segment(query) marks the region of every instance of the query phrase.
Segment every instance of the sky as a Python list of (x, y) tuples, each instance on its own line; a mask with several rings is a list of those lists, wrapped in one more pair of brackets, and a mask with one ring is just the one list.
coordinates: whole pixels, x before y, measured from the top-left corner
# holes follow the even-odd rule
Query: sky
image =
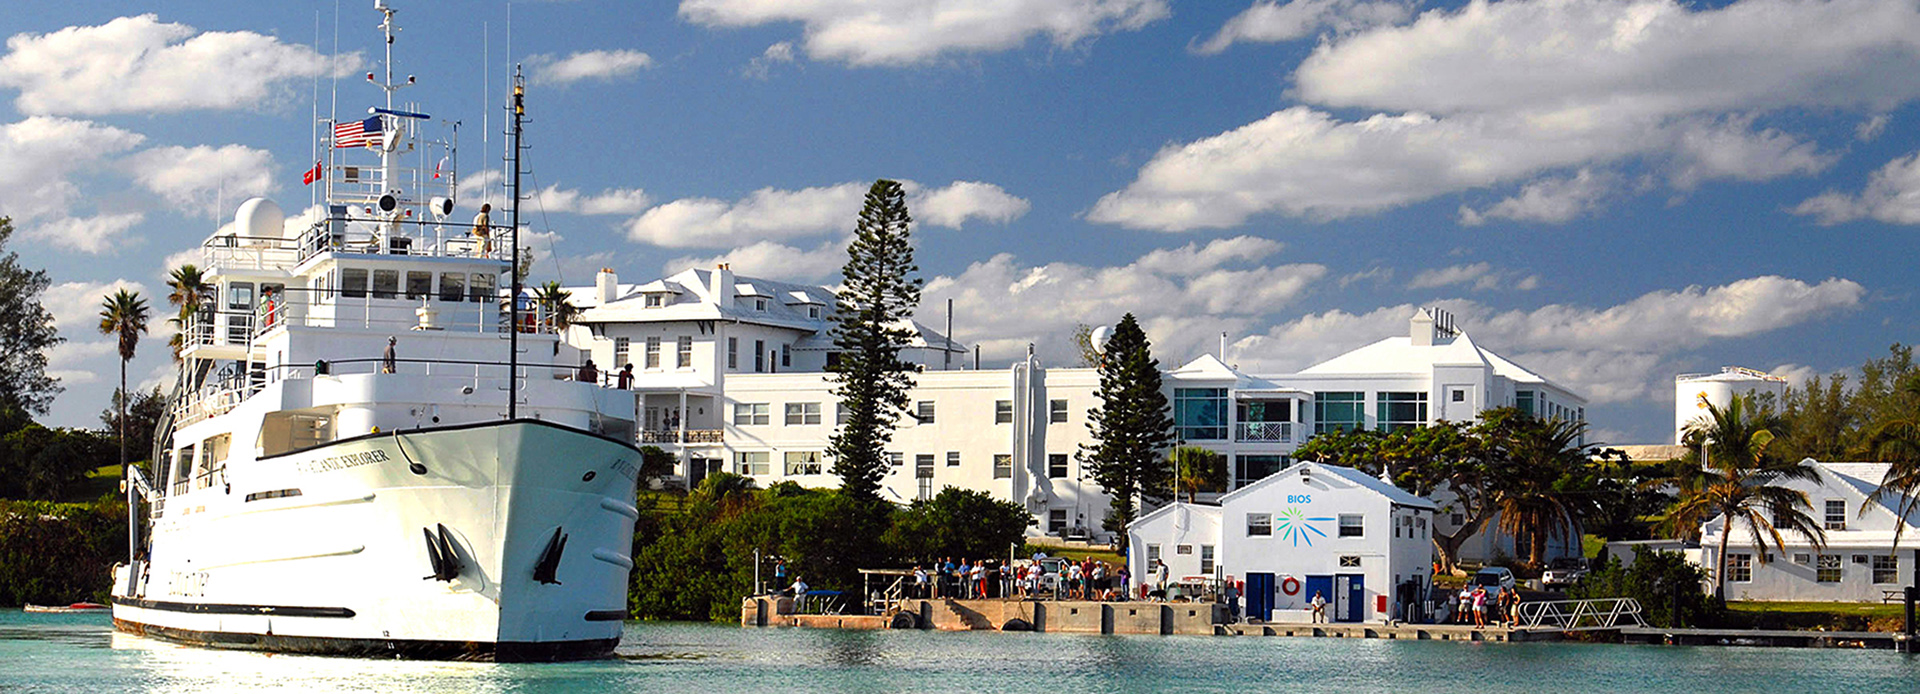
[[(1910, 0), (1748, 0), (1683, 4), (1662, 0), (1510, 0), (1463, 3), (1386, 0), (669, 0), (492, 3), (391, 0), (399, 10), (394, 72), (419, 77), (400, 97), (460, 128), (461, 214), (471, 214), (500, 169), (502, 96), (515, 64), (528, 76), (528, 206), (535, 279), (585, 286), (602, 266), (633, 283), (723, 261), (744, 275), (834, 284), (864, 189), (877, 177), (906, 181), (924, 290), (923, 322), (942, 327), (952, 299), (955, 338), (981, 346), (983, 365), (1003, 365), (1034, 344), (1044, 363), (1073, 365), (1072, 330), (1136, 314), (1167, 367), (1225, 348), (1227, 361), (1252, 374), (1286, 373), (1404, 331), (1418, 307), (1444, 307), (1477, 342), (1586, 396), (1594, 441), (1655, 444), (1671, 438), (1674, 375), (1740, 364), (1800, 379), (1844, 372), (1916, 339), (1920, 196), (1920, 5)], [(49, 357), (65, 388), (47, 422), (95, 427), (118, 377), (113, 345), (96, 331), (99, 299), (114, 288), (139, 289), (166, 310), (164, 277), (253, 194), (272, 197), (293, 215), (309, 206), (314, 116), (362, 114), (380, 95), (361, 77), (380, 60), (378, 17), (368, 2), (71, 2), (14, 6), (0, 25), (0, 207), (17, 228), (8, 248), (53, 278), (44, 300), (66, 340)], [(148, 387), (168, 379), (167, 327), (159, 318), (128, 375)]]

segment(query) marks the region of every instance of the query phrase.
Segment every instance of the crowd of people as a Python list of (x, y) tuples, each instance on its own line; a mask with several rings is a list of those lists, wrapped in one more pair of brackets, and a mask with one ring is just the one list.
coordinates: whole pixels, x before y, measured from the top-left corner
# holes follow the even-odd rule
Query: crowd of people
[(1456, 624), (1472, 624), (1479, 627), (1486, 627), (1490, 621), (1497, 626), (1513, 626), (1520, 601), (1518, 591), (1511, 589), (1497, 589), (1491, 594), (1484, 585), (1469, 583), (1459, 591), (1451, 621)]
[(910, 595), (916, 598), (984, 599), (988, 598), (1094, 600), (1124, 600), (1129, 579), (1127, 568), (1093, 560), (1050, 559), (1040, 555), (1022, 565), (1010, 565), (997, 560), (976, 560), (948, 558), (925, 565), (915, 566), (911, 573)]

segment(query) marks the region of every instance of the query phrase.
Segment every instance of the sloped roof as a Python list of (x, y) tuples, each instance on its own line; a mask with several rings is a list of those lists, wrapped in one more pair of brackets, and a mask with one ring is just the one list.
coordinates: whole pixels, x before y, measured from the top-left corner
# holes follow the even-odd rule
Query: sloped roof
[(1492, 367), (1494, 373), (1516, 382), (1552, 384), (1549, 380), (1499, 355), (1478, 346), (1465, 332), (1450, 338), (1436, 337), (1432, 346), (1415, 346), (1409, 336), (1390, 337), (1314, 365), (1299, 372), (1306, 375), (1427, 374), (1435, 366), (1471, 365)]
[(1330, 474), (1386, 497), (1394, 503), (1405, 506), (1437, 510), (1437, 505), (1428, 499), (1414, 495), (1391, 484), (1352, 468), (1313, 462), (1301, 462), (1293, 465), (1223, 496), (1219, 499), (1223, 505), (1233, 498), (1253, 493), (1257, 490), (1297, 475), (1297, 470), (1303, 466), (1311, 466), (1314, 474)]

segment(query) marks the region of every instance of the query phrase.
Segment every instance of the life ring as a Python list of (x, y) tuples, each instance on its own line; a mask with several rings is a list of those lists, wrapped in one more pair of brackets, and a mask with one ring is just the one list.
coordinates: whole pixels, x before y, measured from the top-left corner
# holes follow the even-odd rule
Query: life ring
[(1301, 589), (1301, 583), (1297, 578), (1289, 576), (1281, 581), (1280, 585), (1282, 592), (1289, 596), (1298, 595)]

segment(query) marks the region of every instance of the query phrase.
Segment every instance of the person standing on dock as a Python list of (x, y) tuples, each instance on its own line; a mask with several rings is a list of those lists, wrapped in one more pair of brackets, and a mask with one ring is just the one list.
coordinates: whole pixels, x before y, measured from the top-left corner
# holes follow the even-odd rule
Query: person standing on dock
[(1517, 589), (1503, 589), (1499, 595), (1498, 606), (1501, 625), (1512, 629), (1516, 623), (1517, 609), (1520, 601)]
[(1486, 624), (1487, 596), (1484, 586), (1476, 586), (1471, 595), (1471, 610), (1475, 626), (1484, 628)]
[(1156, 560), (1156, 591), (1160, 592), (1164, 598), (1169, 578), (1169, 569), (1163, 560)]

